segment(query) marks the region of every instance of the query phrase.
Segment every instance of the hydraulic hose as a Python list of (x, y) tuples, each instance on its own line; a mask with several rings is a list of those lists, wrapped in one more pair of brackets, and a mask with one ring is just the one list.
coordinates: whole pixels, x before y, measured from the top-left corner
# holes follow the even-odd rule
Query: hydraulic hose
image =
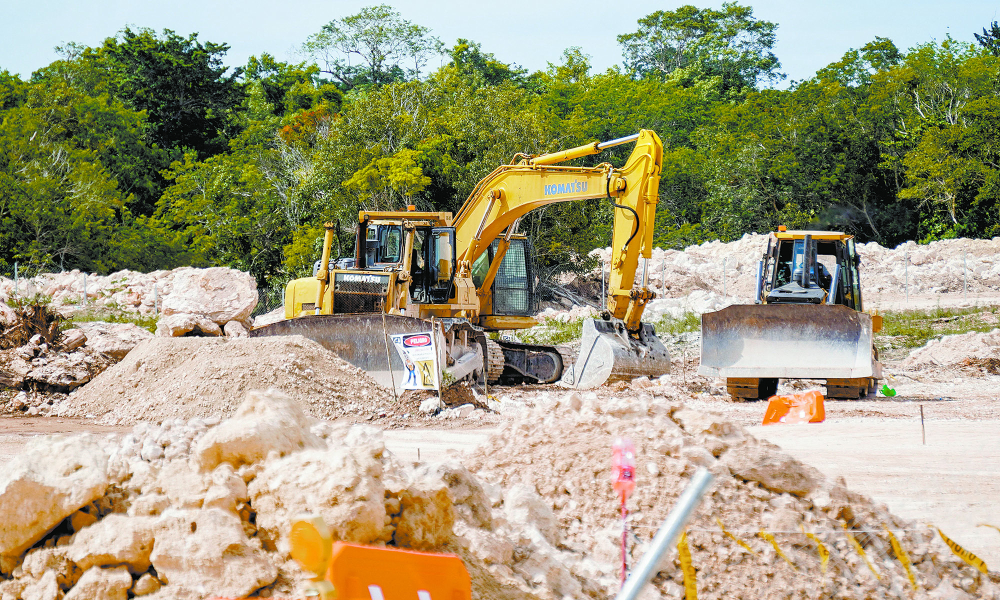
[(629, 206), (616, 203), (610, 192), (610, 187), (611, 175), (609, 174), (606, 183), (606, 194), (613, 207), (629, 211), (633, 214), (635, 221), (633, 230), (631, 235), (625, 243), (624, 247), (628, 246), (634, 238), (638, 230), (638, 222), (639, 218), (636, 210)]

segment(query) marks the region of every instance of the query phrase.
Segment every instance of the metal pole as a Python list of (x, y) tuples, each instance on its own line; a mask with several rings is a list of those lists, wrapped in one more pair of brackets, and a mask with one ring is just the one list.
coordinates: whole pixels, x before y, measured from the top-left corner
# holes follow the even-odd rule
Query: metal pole
[(666, 289), (665, 272), (665, 250), (661, 260), (661, 291), (665, 294)]
[[(384, 340), (387, 362), (387, 369), (389, 374), (390, 383), (395, 403), (399, 401), (397, 396), (393, 371), (392, 369), (389, 348), (389, 338), (386, 323), (385, 314), (383, 311), (382, 316), (382, 320), (384, 336)], [(434, 335), (433, 328), (431, 334)]]
[(650, 549), (642, 558), (616, 597), (616, 600), (634, 600), (657, 571), (662, 557), (672, 546), (714, 478), (703, 466), (696, 472), (688, 486), (678, 499), (677, 503), (664, 521), (651, 542)]

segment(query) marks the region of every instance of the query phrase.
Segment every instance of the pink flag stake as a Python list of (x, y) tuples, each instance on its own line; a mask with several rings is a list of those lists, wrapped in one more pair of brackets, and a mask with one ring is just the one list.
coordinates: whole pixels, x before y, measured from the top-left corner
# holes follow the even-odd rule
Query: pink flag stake
[(635, 488), (635, 453), (634, 446), (628, 438), (618, 438), (613, 445), (612, 470), (613, 486), (620, 499), (623, 524), (622, 545), (622, 559), (621, 586), (625, 583), (627, 572), (627, 536), (628, 532), (626, 500)]

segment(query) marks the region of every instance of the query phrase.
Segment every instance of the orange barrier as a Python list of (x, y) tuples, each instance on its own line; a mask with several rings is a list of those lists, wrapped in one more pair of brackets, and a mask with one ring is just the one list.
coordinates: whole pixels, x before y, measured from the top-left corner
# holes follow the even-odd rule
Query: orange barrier
[(817, 423), (825, 420), (824, 397), (819, 391), (813, 390), (786, 396), (772, 396), (769, 400), (767, 409), (762, 424), (766, 425), (778, 423)]
[(334, 544), (326, 578), (336, 589), (338, 600), (389, 600), (402, 599), (425, 600), (471, 600), (471, 584), (469, 574), (460, 558), (450, 554), (437, 554), (350, 544), (339, 542)]

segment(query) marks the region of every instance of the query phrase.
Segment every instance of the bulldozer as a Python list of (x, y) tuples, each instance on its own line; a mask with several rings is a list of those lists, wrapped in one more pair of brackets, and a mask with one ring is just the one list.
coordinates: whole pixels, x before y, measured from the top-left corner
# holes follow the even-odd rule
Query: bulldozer
[[(367, 372), (382, 385), (401, 390), (412, 369), (391, 347), (390, 339), (411, 335), (426, 345), (432, 337), (440, 376), (436, 386), (466, 379), (486, 383), (564, 383), (581, 389), (644, 375), (655, 377), (669, 372), (670, 356), (651, 325), (641, 321), (645, 306), (656, 295), (648, 289), (645, 267), (639, 287), (633, 290), (640, 257), (650, 259), (663, 147), (655, 132), (643, 130), (633, 135), (543, 155), (519, 154), (477, 183), (458, 213), (419, 211), (412, 205), (401, 211), (359, 211), (353, 256), (330, 259), (336, 226), (327, 222), (322, 253), (313, 276), (289, 281), (284, 296), (285, 320), (250, 331), (251, 337), (299, 334), (314, 340)], [(489, 334), (533, 327), (536, 288), (531, 242), (517, 228), (525, 214), (552, 204), (607, 198), (614, 210), (611, 271), (603, 318), (585, 322), (580, 356), (573, 360), (551, 346), (520, 343)], [(606, 163), (591, 167), (558, 164), (632, 142), (636, 145), (622, 168)]]
[(775, 395), (779, 379), (825, 379), (827, 398), (857, 399), (873, 393), (882, 374), (873, 335), (882, 329), (881, 315), (864, 313), (859, 269), (860, 262), (852, 235), (829, 231), (788, 231), (782, 226), (778, 232), (770, 234), (766, 250), (757, 267), (754, 305), (735, 305), (702, 315), (699, 375), (725, 378), (728, 393), (736, 400), (765, 399)]

